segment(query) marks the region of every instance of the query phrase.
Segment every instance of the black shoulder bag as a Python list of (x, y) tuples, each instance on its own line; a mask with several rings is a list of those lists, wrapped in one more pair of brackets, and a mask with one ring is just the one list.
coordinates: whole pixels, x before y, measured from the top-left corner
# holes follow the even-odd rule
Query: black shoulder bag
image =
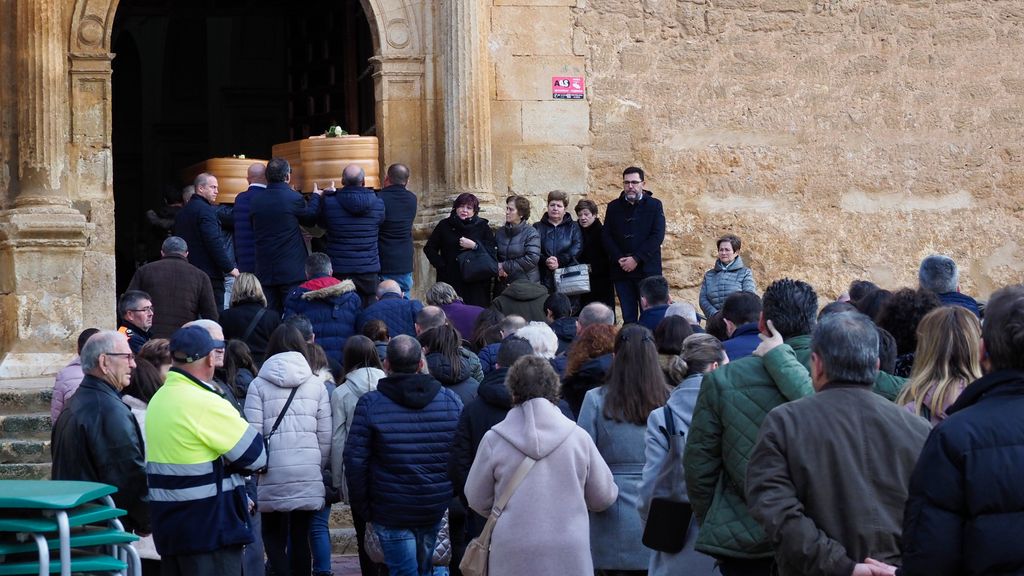
[(256, 471), (257, 474), (264, 474), (268, 471), (270, 453), (269, 444), (269, 440), (276, 432), (281, 423), (297, 392), (298, 387), (292, 389), (282, 409), (268, 434), (263, 436), (263, 441), (267, 460), (267, 464), (262, 468)]

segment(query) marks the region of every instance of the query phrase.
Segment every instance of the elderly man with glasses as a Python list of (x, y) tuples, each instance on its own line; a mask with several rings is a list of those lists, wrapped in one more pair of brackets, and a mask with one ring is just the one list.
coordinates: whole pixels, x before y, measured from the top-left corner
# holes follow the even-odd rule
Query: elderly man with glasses
[(121, 400), (120, 392), (130, 384), (135, 358), (124, 335), (117, 331), (107, 330), (93, 335), (83, 346), (80, 356), (84, 377), (76, 393), (69, 399), (53, 427), (52, 438), (52, 475), (54, 480), (75, 480), (105, 483), (118, 487), (113, 497), (116, 505), (129, 513), (123, 522), (128, 529), (144, 535), (150, 532), (147, 479), (142, 435), (129, 407)]

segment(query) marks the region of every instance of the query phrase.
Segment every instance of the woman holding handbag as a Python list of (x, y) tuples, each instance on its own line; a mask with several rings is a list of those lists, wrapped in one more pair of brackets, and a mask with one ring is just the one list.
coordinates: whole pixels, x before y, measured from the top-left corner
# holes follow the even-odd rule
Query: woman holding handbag
[[(614, 503), (618, 492), (610, 471), (587, 434), (561, 413), (556, 405), (559, 382), (558, 377), (547, 361), (535, 356), (527, 356), (518, 360), (509, 370), (506, 382), (512, 396), (513, 407), (504, 419), (484, 435), (466, 481), (465, 495), (471, 508), (489, 519), (481, 537), (470, 544), (466, 559), (474, 558), (471, 551), (490, 550), (486, 564), (489, 576), (536, 574), (588, 575), (593, 572), (590, 548), (588, 510), (603, 510)], [(470, 571), (464, 558), (463, 573), (479, 574), (478, 569)], [(500, 509), (500, 520), (492, 513), (492, 507)]]
[[(714, 573), (714, 559), (694, 550), (699, 529), (691, 512), (688, 518), (673, 510), (670, 516), (671, 526), (662, 525), (659, 507), (664, 504), (653, 501), (665, 499), (675, 502), (688, 502), (682, 463), (682, 451), (689, 428), (703, 376), (728, 362), (723, 346), (718, 339), (707, 334), (694, 334), (684, 340), (681, 352), (670, 368), (673, 373), (683, 376), (681, 383), (670, 394), (666, 407), (673, 419), (669, 427), (666, 409), (654, 410), (648, 418), (645, 439), (645, 461), (639, 488), (638, 510), (645, 527), (644, 544), (675, 550), (655, 550), (651, 557), (648, 572), (649, 576), (673, 576), (683, 573), (694, 576), (709, 576)], [(659, 546), (650, 540), (651, 535), (677, 537), (674, 546)]]
[(490, 303), (490, 289), (492, 278), (467, 280), (464, 274), (462, 259), (484, 260), (489, 257), (496, 271), (497, 266), (495, 237), (486, 219), (479, 217), (479, 201), (476, 196), (470, 193), (462, 193), (456, 198), (450, 215), (437, 224), (423, 248), (424, 253), (437, 272), (437, 282), (444, 282), (454, 287), (465, 303), (486, 308)]
[(551, 293), (556, 289), (554, 278), (556, 270), (576, 263), (582, 249), (582, 234), (578, 225), (567, 212), (568, 194), (560, 190), (554, 190), (547, 195), (547, 210), (540, 220), (534, 225), (540, 236), (541, 255), (539, 265), (541, 280)]
[(644, 457), (643, 442), (648, 416), (666, 403), (671, 389), (665, 382), (653, 336), (647, 328), (636, 323), (624, 327), (616, 336), (612, 364), (605, 384), (586, 393), (578, 420), (578, 425), (590, 434), (602, 456), (612, 470), (619, 492), (615, 505), (605, 511), (591, 514), (591, 534), (595, 569), (603, 576), (614, 576), (646, 574), (652, 552), (641, 543), (643, 530), (636, 512)]

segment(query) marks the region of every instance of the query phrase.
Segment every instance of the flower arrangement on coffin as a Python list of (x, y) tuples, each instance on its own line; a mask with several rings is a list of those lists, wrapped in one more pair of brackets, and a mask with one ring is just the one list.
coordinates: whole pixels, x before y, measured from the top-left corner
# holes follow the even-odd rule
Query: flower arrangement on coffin
[(344, 136), (349, 134), (338, 125), (331, 125), (325, 132), (325, 137), (330, 138), (339, 137)]

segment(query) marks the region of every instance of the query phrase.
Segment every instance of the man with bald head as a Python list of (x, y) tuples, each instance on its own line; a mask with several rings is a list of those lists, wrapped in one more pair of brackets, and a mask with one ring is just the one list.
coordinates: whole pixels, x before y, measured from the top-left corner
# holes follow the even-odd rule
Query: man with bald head
[(320, 225), (326, 232), (326, 254), (330, 257), (335, 277), (342, 280), (351, 279), (363, 300), (364, 307), (371, 304), (377, 288), (381, 269), (378, 247), (379, 230), (385, 215), (384, 202), (374, 194), (373, 190), (365, 187), (365, 174), (362, 168), (355, 164), (350, 164), (343, 170), (342, 181), (343, 187), (338, 190), (326, 189), (320, 216)]
[(127, 528), (144, 534), (150, 532), (150, 519), (145, 458), (141, 431), (130, 409), (121, 399), (120, 394), (130, 383), (135, 360), (124, 335), (116, 331), (102, 331), (91, 336), (80, 351), (81, 366), (85, 375), (75, 394), (67, 401), (52, 430), (52, 476), (54, 480), (73, 480), (105, 483), (117, 487), (117, 492), (112, 496), (116, 505), (127, 511), (127, 516), (122, 518)]
[(240, 272), (255, 273), (255, 248), (253, 227), (250, 219), (251, 205), (254, 195), (267, 188), (267, 182), (265, 174), (266, 168), (262, 162), (257, 162), (249, 166), (247, 173), (248, 189), (235, 197), (233, 213), (234, 225), (234, 247), (237, 265)]
[(403, 298), (402, 288), (395, 280), (383, 280), (378, 286), (376, 292), (376, 302), (363, 310), (356, 321), (357, 331), (361, 333), (365, 324), (372, 320), (381, 320), (386, 324), (391, 337), (401, 334), (416, 336), (415, 324), (417, 315), (423, 308), (422, 303), (417, 300), (407, 300)]
[(414, 254), (412, 230), (417, 211), (417, 196), (406, 188), (410, 177), (410, 170), (405, 164), (393, 164), (388, 167), (386, 176), (379, 194), (385, 206), (385, 218), (380, 228), (379, 239), (379, 246), (382, 278), (396, 280), (406, 295), (411, 292), (413, 283), (412, 275)]

